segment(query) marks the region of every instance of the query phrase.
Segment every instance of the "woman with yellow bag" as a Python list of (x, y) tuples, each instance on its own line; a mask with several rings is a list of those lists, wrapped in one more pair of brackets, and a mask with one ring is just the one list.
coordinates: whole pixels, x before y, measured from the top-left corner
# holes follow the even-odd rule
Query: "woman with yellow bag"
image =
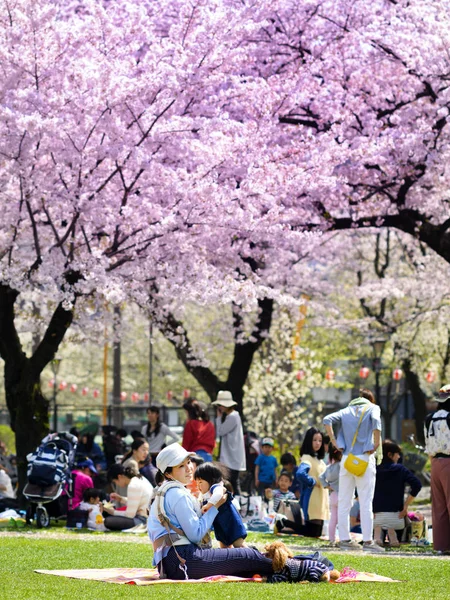
[[(346, 550), (360, 550), (361, 546), (350, 539), (349, 522), (349, 516), (355, 489), (357, 488), (360, 505), (361, 525), (363, 537), (363, 550), (369, 552), (384, 552), (384, 550), (373, 541), (373, 520), (372, 503), (374, 494), (376, 475), (376, 465), (375, 454), (380, 447), (381, 435), (381, 428), (380, 409), (375, 403), (374, 396), (370, 390), (362, 388), (359, 397), (351, 401), (347, 407), (325, 417), (323, 423), (332, 443), (343, 452), (339, 480), (339, 494), (338, 525), (340, 544), (340, 548)], [(334, 427), (338, 433), (335, 440)]]

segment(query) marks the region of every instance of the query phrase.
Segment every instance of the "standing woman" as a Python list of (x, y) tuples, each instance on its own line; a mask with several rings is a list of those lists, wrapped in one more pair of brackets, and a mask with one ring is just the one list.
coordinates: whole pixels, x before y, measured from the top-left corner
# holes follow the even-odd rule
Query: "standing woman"
[(190, 452), (194, 452), (198, 455), (203, 458), (205, 462), (212, 462), (212, 455), (215, 445), (215, 429), (213, 424), (210, 420), (207, 411), (201, 406), (197, 400), (193, 399), (189, 399), (182, 405), (187, 414), (187, 421), (184, 429), (182, 446)]
[[(370, 552), (384, 552), (384, 550), (373, 541), (373, 516), (372, 505), (375, 487), (376, 475), (376, 463), (374, 454), (380, 446), (381, 436), (381, 429), (380, 408), (376, 406), (374, 396), (369, 389), (361, 388), (359, 397), (351, 401), (347, 407), (325, 417), (323, 421), (331, 442), (344, 453), (340, 465), (339, 486), (338, 526), (341, 549), (354, 550), (360, 550), (361, 546), (354, 541), (350, 539), (349, 518), (355, 490), (357, 487), (360, 506), (361, 527), (363, 538), (363, 550)], [(357, 476), (347, 470), (345, 463), (349, 453), (367, 462), (367, 467), (363, 475)], [(336, 441), (333, 426), (337, 429), (338, 433)]]
[(445, 385), (439, 390), (438, 397), (434, 399), (439, 403), (437, 411), (427, 416), (425, 420), (425, 431), (426, 451), (429, 455), (431, 460), (431, 489), (432, 509), (433, 543), (434, 550), (448, 554), (450, 553), (450, 385)]
[(154, 464), (158, 453), (165, 445), (166, 437), (170, 437), (174, 442), (178, 442), (180, 439), (178, 435), (171, 431), (169, 427), (160, 421), (160, 408), (157, 406), (149, 406), (147, 410), (147, 415), (148, 423), (142, 428), (141, 433), (146, 439), (149, 445), (149, 452), (152, 458), (153, 465)]
[(235, 495), (240, 495), (240, 488), (239, 477), (240, 471), (246, 471), (246, 464), (244, 438), (243, 430), (240, 416), (234, 407), (238, 405), (233, 399), (231, 392), (227, 391), (219, 391), (217, 398), (212, 404), (217, 406), (216, 430), (217, 434), (220, 438), (220, 448), (219, 461), (229, 468), (230, 472), (230, 481)]
[(319, 478), (326, 471), (326, 465), (323, 459), (325, 455), (325, 451), (322, 434), (316, 427), (310, 427), (306, 433), (300, 451), (301, 461), (296, 473), (296, 480), (302, 484), (300, 501), (305, 521), (302, 531), (303, 535), (310, 537), (320, 537), (322, 533), (323, 521), (329, 519), (329, 505), (328, 492), (323, 486)]

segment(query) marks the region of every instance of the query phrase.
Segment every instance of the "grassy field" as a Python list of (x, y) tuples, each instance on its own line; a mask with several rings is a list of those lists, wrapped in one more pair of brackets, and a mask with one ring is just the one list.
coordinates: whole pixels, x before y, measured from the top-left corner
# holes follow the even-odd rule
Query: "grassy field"
[[(310, 599), (330, 600), (330, 594), (337, 600), (351, 598), (356, 594), (367, 600), (394, 600), (410, 598), (417, 600), (450, 599), (450, 560), (442, 558), (416, 555), (401, 557), (393, 553), (382, 556), (349, 554), (341, 552), (325, 552), (339, 569), (349, 565), (358, 570), (372, 572), (402, 580), (402, 583), (359, 583), (335, 585), (320, 584), (298, 585), (285, 584), (275, 585), (251, 583), (210, 584), (178, 586), (170, 585), (147, 587), (127, 586), (89, 581), (80, 581), (34, 573), (34, 569), (55, 569), (121, 567), (151, 567), (152, 548), (142, 537), (130, 539), (129, 535), (114, 536), (102, 535), (83, 536), (75, 534), (62, 537), (54, 530), (49, 530), (49, 535), (37, 536), (32, 533), (7, 536), (0, 534), (0, 595), (4, 600), (33, 599), (46, 599), (95, 600), (100, 599), (156, 597), (160, 600), (172, 600), (179, 597), (185, 599), (209, 597), (213, 600), (227, 600), (231, 598), (243, 598), (250, 600), (260, 600), (263, 594), (265, 600), (273, 600), (303, 597)], [(252, 533), (250, 543), (261, 543), (268, 537)]]

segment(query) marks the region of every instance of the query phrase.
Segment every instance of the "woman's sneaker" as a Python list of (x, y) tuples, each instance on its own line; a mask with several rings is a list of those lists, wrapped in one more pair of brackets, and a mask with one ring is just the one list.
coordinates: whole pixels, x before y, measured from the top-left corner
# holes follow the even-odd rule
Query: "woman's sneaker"
[(364, 542), (363, 545), (363, 551), (374, 553), (384, 553), (385, 551), (386, 550), (373, 541), (370, 542)]
[(339, 544), (339, 548), (342, 550), (346, 550), (359, 551), (362, 549), (360, 544), (353, 540), (349, 540), (345, 541), (340, 541)]

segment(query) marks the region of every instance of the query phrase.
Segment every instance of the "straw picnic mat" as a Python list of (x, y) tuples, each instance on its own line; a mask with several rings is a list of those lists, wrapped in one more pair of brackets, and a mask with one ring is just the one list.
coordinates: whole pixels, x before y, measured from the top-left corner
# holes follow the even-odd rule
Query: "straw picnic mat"
[[(243, 578), (235, 576), (219, 575), (196, 580), (195, 579), (183, 580), (160, 579), (157, 569), (133, 568), (111, 568), (109, 569), (48, 570), (36, 570), (35, 572), (43, 574), (52, 575), (76, 579), (99, 581), (118, 584), (128, 584), (141, 586), (155, 584), (188, 584), (211, 583), (242, 582), (249, 582), (260, 583), (264, 581), (258, 574), (250, 578)], [(372, 573), (359, 573), (350, 568), (346, 567), (341, 573), (341, 577), (334, 583), (367, 582), (397, 582), (399, 581)]]

